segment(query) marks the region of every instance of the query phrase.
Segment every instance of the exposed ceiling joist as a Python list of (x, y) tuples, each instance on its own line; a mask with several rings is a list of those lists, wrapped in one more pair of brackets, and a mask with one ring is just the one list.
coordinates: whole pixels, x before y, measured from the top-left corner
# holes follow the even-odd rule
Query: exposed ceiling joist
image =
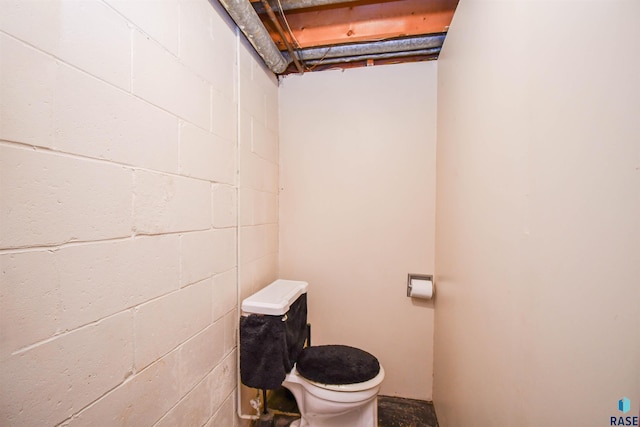
[[(292, 36), (301, 48), (365, 41), (373, 41), (414, 35), (446, 32), (452, 18), (456, 2), (440, 0), (433, 1), (425, 0), (409, 0), (379, 1), (336, 2), (324, 7), (292, 9), (285, 11), (286, 20), (292, 32)], [(285, 46), (278, 34), (271, 28), (267, 27), (277, 46), (283, 50)], [(278, 2), (272, 0), (275, 10), (279, 10)]]
[[(278, 71), (272, 68), (276, 74), (282, 74), (322, 69), (321, 65), (330, 65), (343, 67), (369, 65), (378, 63), (401, 62), (436, 59), (443, 42), (457, 4), (458, 0), (218, 0), (227, 8), (226, 4), (244, 2), (242, 9), (245, 14), (248, 4), (251, 9), (252, 26), (238, 24), (250, 41), (255, 37), (242, 29), (254, 26), (255, 16), (260, 20), (263, 28), (260, 32), (261, 36), (266, 32), (274, 45), (289, 64), (283, 71), (280, 63)], [(414, 42), (427, 40), (427, 45), (416, 46)], [(271, 52), (271, 48), (261, 50)]]

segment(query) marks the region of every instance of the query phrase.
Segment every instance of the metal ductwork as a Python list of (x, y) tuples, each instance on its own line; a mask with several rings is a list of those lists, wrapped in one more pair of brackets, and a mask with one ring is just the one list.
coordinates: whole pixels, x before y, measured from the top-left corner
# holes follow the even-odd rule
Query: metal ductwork
[[(344, 4), (359, 1), (361, 0), (281, 0), (280, 3), (283, 11), (316, 7), (320, 6), (324, 6), (336, 4)], [(258, 13), (263, 13), (266, 11), (263, 5), (257, 3), (255, 8)]]
[(309, 66), (323, 65), (342, 64), (352, 62), (356, 62), (374, 60), (374, 61), (381, 60), (387, 60), (399, 58), (405, 58), (409, 56), (413, 56), (434, 57), (438, 55), (440, 51), (440, 48), (433, 48), (429, 49), (422, 49), (409, 52), (396, 52), (351, 56), (308, 60), (304, 63)]
[(252, 45), (256, 51), (263, 59), (266, 65), (276, 74), (284, 72), (291, 61), (284, 58), (284, 57), (275, 44), (252, 5), (248, 0), (219, 0), (236, 24)]
[(338, 45), (327, 47), (319, 47), (302, 49), (297, 52), (299, 58), (303, 61), (308, 61), (324, 59), (354, 57), (366, 55), (374, 55), (394, 53), (398, 53), (397, 57), (419, 54), (414, 52), (427, 49), (441, 49), (445, 39), (445, 33), (440, 34), (412, 37), (373, 42), (367, 42)]

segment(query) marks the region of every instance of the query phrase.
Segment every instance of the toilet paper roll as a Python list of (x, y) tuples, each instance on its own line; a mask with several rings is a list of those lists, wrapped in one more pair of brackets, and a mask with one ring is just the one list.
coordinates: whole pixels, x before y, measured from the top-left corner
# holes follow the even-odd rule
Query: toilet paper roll
[(411, 282), (410, 297), (416, 298), (429, 299), (433, 298), (433, 283), (431, 280), (411, 278)]

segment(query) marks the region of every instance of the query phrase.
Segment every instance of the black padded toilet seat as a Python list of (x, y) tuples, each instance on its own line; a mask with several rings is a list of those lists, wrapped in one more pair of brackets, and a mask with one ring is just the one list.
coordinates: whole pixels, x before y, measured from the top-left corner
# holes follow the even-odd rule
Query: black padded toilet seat
[(301, 353), (297, 361), (297, 370), (301, 376), (309, 380), (323, 384), (340, 385), (359, 383), (370, 380), (377, 376), (380, 371), (380, 365), (376, 357), (361, 349), (343, 345), (324, 345), (318, 346), (306, 347)]

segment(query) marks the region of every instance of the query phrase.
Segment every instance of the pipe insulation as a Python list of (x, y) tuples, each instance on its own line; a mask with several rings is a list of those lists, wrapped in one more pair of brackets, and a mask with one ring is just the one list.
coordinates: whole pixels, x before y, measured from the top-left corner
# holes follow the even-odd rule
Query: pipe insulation
[(262, 58), (271, 71), (277, 74), (284, 72), (291, 60), (285, 58), (274, 43), (255, 10), (248, 0), (219, 0), (239, 28), (257, 52)]
[(398, 39), (393, 39), (380, 41), (345, 44), (328, 47), (317, 47), (301, 49), (296, 52), (302, 61), (307, 61), (319, 59), (324, 59), (370, 55), (399, 52), (403, 52), (406, 55), (411, 55), (413, 51), (436, 48), (441, 48), (444, 42), (446, 34), (442, 33), (439, 34), (413, 37)]
[(299, 73), (302, 74), (304, 73), (302, 66), (295, 55), (293, 48), (285, 35), (284, 30), (279, 22), (267, 0), (261, 0), (261, 3), (264, 7), (266, 11), (269, 18), (276, 29), (282, 41), (285, 45), (290, 57), (293, 61)]
[[(283, 11), (309, 8), (322, 6), (339, 5), (343, 5), (347, 3), (357, 2), (361, 0), (281, 0), (280, 4), (281, 4)], [(263, 5), (256, 3), (255, 8), (258, 13), (264, 13), (265, 9)]]
[(364, 55), (324, 59), (310, 60), (306, 61), (306, 65), (310, 66), (339, 64), (353, 62), (371, 60), (382, 60), (400, 58), (404, 58), (412, 56), (432, 56), (434, 57), (438, 55), (441, 49), (439, 48), (433, 48), (429, 49), (424, 49), (408, 52), (398, 52)]

